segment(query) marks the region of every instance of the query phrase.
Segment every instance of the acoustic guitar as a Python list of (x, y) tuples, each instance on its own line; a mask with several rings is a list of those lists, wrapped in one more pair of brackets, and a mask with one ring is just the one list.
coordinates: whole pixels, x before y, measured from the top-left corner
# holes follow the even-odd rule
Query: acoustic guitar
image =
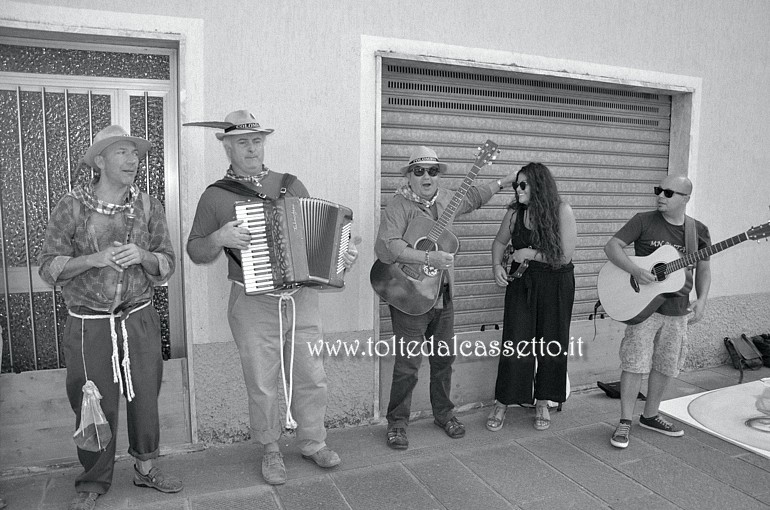
[(648, 270), (657, 280), (651, 284), (641, 285), (631, 274), (608, 261), (599, 272), (597, 285), (600, 302), (609, 316), (615, 320), (629, 324), (637, 324), (648, 318), (660, 305), (666, 299), (665, 294), (676, 293), (686, 288), (686, 273), (680, 270), (692, 265), (705, 258), (747, 240), (758, 240), (770, 236), (770, 222), (754, 227), (748, 231), (684, 256), (675, 247), (668, 245), (662, 246), (649, 255), (644, 257), (630, 256), (631, 261), (638, 266)]
[[(421, 315), (432, 309), (436, 305), (440, 292), (440, 287), (445, 270), (441, 270), (429, 265), (397, 263), (388, 264), (376, 260), (370, 272), (370, 281), (373, 288), (380, 297), (391, 305), (409, 315)], [(443, 251), (454, 254), (459, 250), (459, 240), (447, 227), (452, 221), (468, 190), (481, 168), (487, 164), (491, 164), (499, 152), (498, 145), (488, 139), (479, 150), (475, 162), (438, 220), (422, 216), (413, 219), (409, 224), (403, 238), (409, 246), (421, 251)]]

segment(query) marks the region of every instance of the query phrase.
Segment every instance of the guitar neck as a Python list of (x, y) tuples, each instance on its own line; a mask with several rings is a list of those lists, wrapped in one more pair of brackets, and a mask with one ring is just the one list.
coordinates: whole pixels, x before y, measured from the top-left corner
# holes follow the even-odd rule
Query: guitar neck
[(740, 234), (687, 255), (677, 260), (667, 264), (666, 273), (671, 273), (692, 265), (701, 260), (712, 255), (720, 252), (728, 248), (736, 245), (748, 239), (747, 233)]
[(475, 164), (465, 177), (460, 187), (455, 192), (450, 202), (440, 217), (431, 229), (427, 236), (428, 239), (436, 243), (450, 222), (452, 221), (458, 209), (469, 189), (473, 181), (479, 173), (481, 167)]

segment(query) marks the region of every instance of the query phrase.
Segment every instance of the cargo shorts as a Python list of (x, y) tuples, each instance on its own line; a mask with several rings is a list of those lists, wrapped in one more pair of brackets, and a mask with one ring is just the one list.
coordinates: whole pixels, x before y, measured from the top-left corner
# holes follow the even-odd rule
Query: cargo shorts
[(667, 316), (655, 313), (644, 321), (638, 324), (627, 326), (620, 347), (619, 354), (622, 370), (630, 373), (647, 374), (653, 369), (666, 376), (675, 377), (679, 374), (684, 359), (688, 320), (688, 316)]

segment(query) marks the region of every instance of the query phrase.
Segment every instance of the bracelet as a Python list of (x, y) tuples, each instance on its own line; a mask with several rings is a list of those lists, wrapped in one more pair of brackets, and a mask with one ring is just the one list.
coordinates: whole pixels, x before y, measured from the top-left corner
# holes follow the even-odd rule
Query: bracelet
[(424, 265), (426, 266), (430, 266), (429, 260), (429, 256), (430, 252), (431, 251), (427, 250), (425, 252), (425, 260)]

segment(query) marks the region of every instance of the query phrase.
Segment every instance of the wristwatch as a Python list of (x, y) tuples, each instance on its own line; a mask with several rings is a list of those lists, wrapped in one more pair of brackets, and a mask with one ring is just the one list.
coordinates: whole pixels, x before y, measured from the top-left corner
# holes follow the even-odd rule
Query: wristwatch
[(501, 179), (498, 179), (497, 182), (497, 184), (499, 188), (499, 190), (502, 190), (503, 188), (503, 186), (501, 182)]

